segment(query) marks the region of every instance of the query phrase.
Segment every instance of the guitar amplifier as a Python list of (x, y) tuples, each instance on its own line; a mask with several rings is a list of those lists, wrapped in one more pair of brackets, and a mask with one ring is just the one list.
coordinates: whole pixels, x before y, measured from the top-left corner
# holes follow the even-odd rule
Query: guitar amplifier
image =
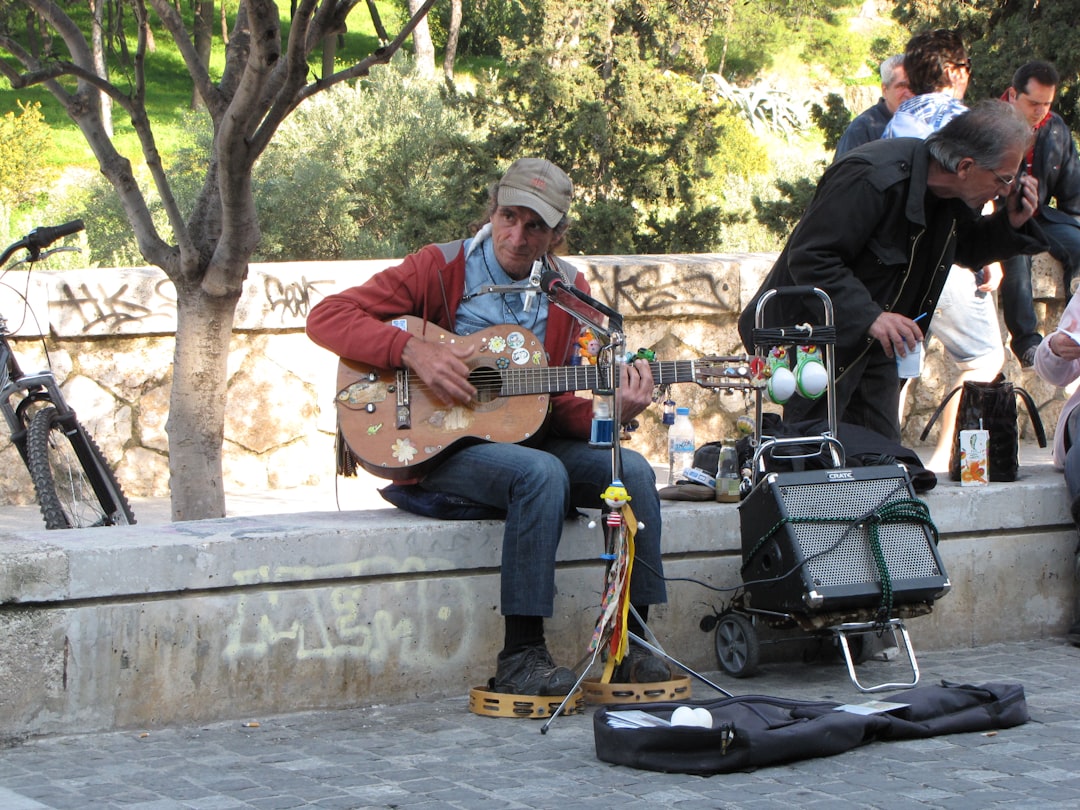
[(739, 505), (743, 559), (742, 577), (750, 609), (795, 614), (879, 607), (883, 604), (881, 571), (872, 539), (876, 533), (894, 605), (934, 601), (951, 587), (929, 527), (908, 509), (889, 506), (915, 497), (905, 469), (899, 465), (769, 473)]

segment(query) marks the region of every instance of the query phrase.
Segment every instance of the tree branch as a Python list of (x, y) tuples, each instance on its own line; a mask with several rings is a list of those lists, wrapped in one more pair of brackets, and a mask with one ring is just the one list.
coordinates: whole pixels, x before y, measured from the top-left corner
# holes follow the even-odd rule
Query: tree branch
[[(31, 58), (29, 63), (24, 62), (29, 69), (41, 69), (47, 73), (59, 67), (63, 68), (59, 74), (41, 77), (37, 82), (45, 85), (79, 127), (98, 162), (101, 171), (113, 186), (132, 225), (142, 253), (146, 259), (169, 272), (176, 252), (159, 237), (145, 199), (134, 178), (130, 161), (117, 151), (102, 122), (97, 90), (105, 92), (136, 118), (139, 112), (131, 98), (121, 93), (119, 89), (97, 76), (94, 68), (91, 50), (84, 34), (59, 6), (49, 0), (22, 0), (25, 4), (44, 18), (61, 37), (73, 59), (72, 63), (56, 63), (48, 68), (41, 68)], [(70, 75), (77, 79), (77, 91), (73, 95), (55, 80), (57, 75)]]
[(147, 32), (149, 23), (145, 5), (141, 2), (133, 3), (138, 25), (137, 47), (134, 60), (136, 88), (130, 111), (132, 123), (140, 142), (142, 152), (174, 234), (181, 257), (194, 255), (196, 251), (163, 165), (146, 109), (145, 101), (146, 95), (145, 64), (147, 45)]
[(151, 6), (174, 41), (194, 82), (196, 89), (213, 116), (221, 112), (225, 103), (218, 88), (212, 81), (194, 47), (193, 40), (186, 28), (183, 20), (172, 3), (167, 0), (149, 0)]
[(367, 57), (349, 68), (310, 84), (302, 90), (297, 99), (297, 103), (329, 87), (344, 81), (368, 75), (372, 66), (376, 64), (386, 64), (401, 47), (419, 23), (427, 14), (437, 0), (426, 0), (393, 40), (385, 46), (379, 48)]
[(285, 60), (279, 64), (268, 90), (272, 91), (272, 99), (268, 111), (251, 138), (251, 146), (255, 156), (262, 154), (283, 120), (298, 104), (309, 73), (308, 58), (327, 36), (344, 27), (344, 19), (360, 0), (325, 0), (320, 5), (318, 0), (302, 0), (293, 17), (293, 25), (290, 31)]

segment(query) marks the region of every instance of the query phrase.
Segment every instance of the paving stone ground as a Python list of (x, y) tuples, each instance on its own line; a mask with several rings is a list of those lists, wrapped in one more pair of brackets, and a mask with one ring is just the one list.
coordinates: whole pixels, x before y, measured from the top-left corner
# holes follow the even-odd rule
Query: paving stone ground
[[(973, 683), (1016, 681), (1024, 685), (1032, 720), (1025, 725), (992, 733), (972, 733), (901, 742), (875, 742), (836, 756), (711, 777), (656, 773), (607, 764), (596, 758), (590, 707), (585, 714), (558, 718), (541, 734), (542, 721), (482, 717), (468, 712), (467, 697), (319, 712), (292, 713), (188, 727), (146, 729), (12, 741), (0, 750), (0, 809), (5, 810), (128, 808), (143, 810), (207, 810), (313, 808), (464, 808), (468, 810), (612, 808), (714, 808), (759, 810), (803, 808), (906, 810), (910, 808), (1080, 808), (1080, 650), (1057, 638), (952, 651), (918, 651), (917, 621), (911, 627), (924, 686), (946, 680)], [(735, 681), (715, 673), (703, 673), (731, 693), (863, 702), (841, 663), (801, 662), (769, 663), (757, 677)], [(903, 677), (897, 662), (868, 662), (860, 667), (860, 681), (869, 685)], [(694, 700), (713, 698), (716, 693), (695, 681)]]

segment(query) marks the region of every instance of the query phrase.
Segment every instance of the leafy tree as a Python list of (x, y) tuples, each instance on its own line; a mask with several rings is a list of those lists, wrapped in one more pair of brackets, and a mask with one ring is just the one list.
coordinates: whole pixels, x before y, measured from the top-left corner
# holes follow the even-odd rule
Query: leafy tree
[[(7, 5), (20, 7), (33, 24), (29, 29), (12, 26), (0, 33), (0, 47), (12, 60), (0, 60), (0, 71), (16, 89), (41, 83), (83, 132), (103, 174), (117, 192), (145, 260), (163, 269), (176, 286), (178, 321), (168, 424), (173, 519), (182, 520), (224, 516), (221, 458), (224, 427), (226, 367), (229, 339), (249, 260), (261, 237), (252, 181), (253, 166), (266, 149), (283, 121), (305, 100), (341, 82), (366, 75), (373, 65), (389, 61), (435, 1), (428, 0), (394, 39), (374, 53), (330, 75), (312, 79), (309, 60), (326, 37), (344, 31), (347, 16), (360, 0), (298, 0), (287, 27), (274, 0), (240, 0), (219, 79), (208, 73), (194, 46), (190, 27), (171, 0), (128, 0), (132, 64), (113, 82), (95, 72), (89, 35), (53, 0), (8, 0)], [(147, 84), (152, 13), (178, 47), (213, 128), (212, 150), (204, 157), (200, 189), (190, 210), (181, 208), (157, 146), (145, 102), (154, 89)], [(105, 92), (130, 117), (169, 227), (166, 233), (155, 219), (129, 159), (117, 151), (102, 122), (98, 93)], [(50, 35), (42, 44), (33, 37), (39, 25)]]
[(852, 33), (848, 24), (848, 12), (862, 3), (855, 0), (766, 0), (759, 2), (724, 0), (722, 14), (707, 41), (708, 66), (733, 81), (747, 81), (775, 67), (776, 60), (788, 54), (797, 55), (804, 70), (818, 65), (837, 75), (849, 75), (855, 71), (866, 48), (860, 41), (860, 36)]
[(780, 199), (769, 200), (755, 196), (753, 202), (758, 221), (766, 226), (768, 230), (781, 239), (786, 239), (801, 218), (813, 197), (816, 190), (817, 180), (821, 173), (820, 170), (814, 178), (803, 177), (792, 180), (777, 180), (775, 185), (781, 196)]
[(852, 121), (852, 112), (847, 108), (843, 98), (835, 93), (829, 93), (826, 97), (824, 107), (816, 103), (811, 105), (811, 117), (824, 134), (824, 143), (825, 149), (830, 151), (834, 150), (847, 127)]
[(546, 0), (529, 12), (519, 40), (502, 42), (508, 69), (480, 86), (473, 106), (481, 122), (492, 130), (485, 147), (493, 166), (525, 154), (543, 156), (566, 168), (577, 186), (574, 214), (578, 223), (571, 235), (573, 250), (588, 253), (716, 250), (721, 244), (720, 211), (727, 174), (761, 172), (767, 164), (763, 150), (731, 109), (711, 102), (698, 78), (704, 53), (699, 44), (712, 22), (705, 10), (690, 3), (656, 4), (620, 0), (574, 3)]
[(1055, 64), (1062, 77), (1056, 108), (1074, 131), (1080, 128), (1080, 42), (1075, 35), (1075, 22), (1080, 14), (1080, 0), (1029, 1), (1009, 0), (898, 0), (894, 12), (896, 19), (913, 32), (938, 27), (956, 28), (960, 30), (973, 60), (973, 75), (967, 98), (997, 97), (1006, 89), (1016, 68), (1030, 59), (1045, 59)]

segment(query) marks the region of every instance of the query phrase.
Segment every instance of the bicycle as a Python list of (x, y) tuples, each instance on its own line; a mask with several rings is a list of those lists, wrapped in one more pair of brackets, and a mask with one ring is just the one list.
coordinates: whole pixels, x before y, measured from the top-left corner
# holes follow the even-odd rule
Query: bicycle
[[(47, 529), (60, 529), (134, 524), (136, 520), (119, 483), (96, 443), (80, 422), (62, 394), (59, 383), (51, 369), (28, 373), (22, 370), (12, 347), (6, 318), (0, 312), (0, 405), (12, 440), (29, 472)], [(37, 228), (4, 250), (0, 257), (0, 281), (16, 267), (26, 264), (28, 275), (34, 264), (57, 252), (79, 249), (64, 246), (48, 249), (58, 239), (85, 229), (82, 220), (77, 220), (57, 226)], [(20, 250), (26, 250), (27, 255), (5, 267), (6, 263)], [(21, 298), (29, 308), (25, 295), (7, 284)]]

